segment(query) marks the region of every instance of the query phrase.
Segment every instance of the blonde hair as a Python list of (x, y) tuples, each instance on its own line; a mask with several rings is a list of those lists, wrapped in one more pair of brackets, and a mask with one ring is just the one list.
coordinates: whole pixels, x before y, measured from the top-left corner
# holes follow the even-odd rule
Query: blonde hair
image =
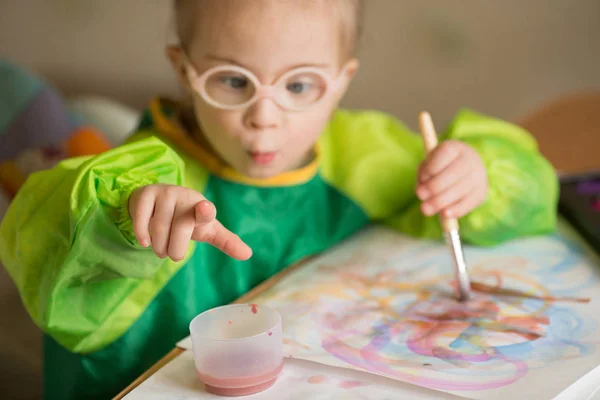
[[(356, 52), (358, 43), (362, 34), (365, 4), (365, 0), (312, 0), (313, 1), (322, 1), (338, 13), (341, 27), (341, 44), (345, 54), (351, 58)], [(196, 11), (196, 7), (201, 3), (210, 10), (210, 5), (214, 6), (215, 2), (204, 0), (174, 0), (175, 22), (176, 35), (179, 41), (184, 48), (188, 48), (189, 43), (195, 32), (193, 20)], [(297, 3), (302, 2), (305, 7), (309, 5), (307, 0), (290, 0)], [(221, 7), (226, 0), (218, 0)], [(231, 6), (230, 2), (224, 6)], [(247, 4), (251, 4), (249, 0)]]

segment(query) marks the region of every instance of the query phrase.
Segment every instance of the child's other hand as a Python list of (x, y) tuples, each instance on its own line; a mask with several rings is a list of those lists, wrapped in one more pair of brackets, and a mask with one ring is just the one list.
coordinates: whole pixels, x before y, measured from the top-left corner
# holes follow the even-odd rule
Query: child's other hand
[(473, 148), (464, 143), (456, 141), (447, 141), (440, 144), (428, 157), (420, 167), (418, 178), (417, 195), (423, 202), (421, 208), (422, 212), (428, 216), (434, 215), (441, 212), (444, 216), (452, 218), (459, 218), (467, 214), (484, 202), (487, 194), (488, 185), (486, 169), (480, 156)]
[(224, 227), (216, 218), (216, 208), (203, 195), (191, 189), (179, 186), (158, 184), (145, 186), (134, 191), (129, 200), (129, 212), (133, 221), (134, 232), (138, 241), (142, 246), (147, 247), (151, 244), (156, 255), (162, 258), (169, 257), (175, 261), (179, 261), (183, 259), (187, 251), (190, 240), (209, 243), (233, 258), (244, 260), (250, 258), (252, 251), (239, 237)]

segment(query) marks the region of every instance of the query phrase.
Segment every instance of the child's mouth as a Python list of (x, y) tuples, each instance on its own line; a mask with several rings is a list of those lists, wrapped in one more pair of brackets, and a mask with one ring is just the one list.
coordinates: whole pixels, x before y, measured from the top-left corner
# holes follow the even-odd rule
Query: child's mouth
[(248, 154), (253, 161), (254, 163), (262, 165), (267, 165), (273, 162), (277, 154), (278, 153), (274, 151), (266, 152), (248, 151)]

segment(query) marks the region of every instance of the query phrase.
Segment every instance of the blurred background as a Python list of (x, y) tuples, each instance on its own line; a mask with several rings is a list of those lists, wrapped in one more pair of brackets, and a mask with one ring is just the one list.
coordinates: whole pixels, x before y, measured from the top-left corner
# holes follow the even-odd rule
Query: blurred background
[[(513, 121), (551, 97), (567, 92), (600, 87), (600, 0), (515, 0), (493, 1), (469, 0), (368, 0), (365, 33), (361, 50), (362, 68), (344, 103), (347, 107), (374, 108), (390, 112), (414, 127), (418, 111), (427, 108), (438, 122), (446, 122), (460, 107), (467, 106)], [(138, 109), (145, 106), (149, 98), (159, 93), (176, 96), (177, 88), (164, 55), (164, 46), (170, 38), (171, 0), (5, 0), (0, 3), (0, 55), (30, 68), (46, 77), (68, 95), (91, 94), (110, 96)]]
[[(556, 122), (550, 117), (560, 115), (551, 111), (532, 119), (524, 118), (555, 98), (600, 91), (600, 0), (515, 0), (493, 1), (469, 0), (368, 0), (365, 32), (360, 51), (362, 67), (343, 105), (347, 107), (377, 109), (390, 112), (415, 129), (418, 111), (430, 110), (440, 129), (460, 107), (470, 107), (482, 112), (533, 127), (537, 137), (555, 128), (550, 139), (544, 138), (543, 150), (555, 162), (554, 157), (570, 157), (571, 163), (581, 163), (582, 159), (593, 160), (583, 167), (600, 167), (600, 158), (596, 155), (600, 145), (600, 96), (592, 106), (573, 106), (579, 122)], [(170, 0), (2, 0), (0, 4), (0, 57), (30, 69), (51, 83), (68, 99), (83, 96), (98, 96), (118, 101), (135, 115), (157, 94), (178, 96), (178, 89), (164, 55), (164, 47), (172, 38)], [(38, 399), (41, 386), (40, 335), (29, 321), (4, 270), (0, 268), (0, 399)], [(599, 124), (575, 125), (590, 120), (580, 116), (584, 108)]]

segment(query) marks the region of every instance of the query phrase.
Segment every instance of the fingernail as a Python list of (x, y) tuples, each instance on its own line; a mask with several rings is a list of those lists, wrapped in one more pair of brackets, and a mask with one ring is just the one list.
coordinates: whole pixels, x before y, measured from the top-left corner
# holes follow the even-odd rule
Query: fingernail
[(428, 216), (430, 216), (432, 214), (433, 210), (433, 208), (429, 205), (424, 205), (422, 209), (423, 213)]
[(149, 243), (147, 239), (143, 239), (140, 244), (141, 246), (145, 248), (149, 246)]

